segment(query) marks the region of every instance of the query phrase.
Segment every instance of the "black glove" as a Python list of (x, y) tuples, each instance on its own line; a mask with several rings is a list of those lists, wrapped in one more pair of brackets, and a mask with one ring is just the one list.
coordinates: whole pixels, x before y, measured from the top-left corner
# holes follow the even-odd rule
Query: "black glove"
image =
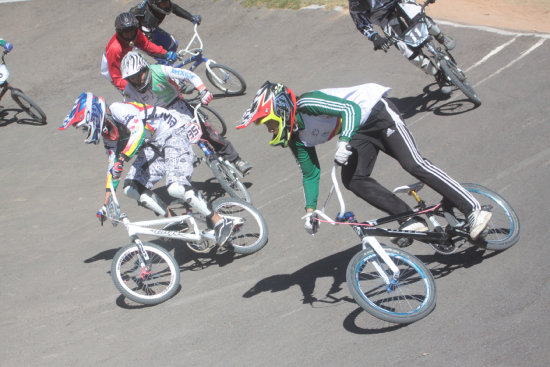
[(375, 34), (374, 34), (370, 40), (373, 42), (374, 46), (374, 50), (384, 50), (386, 53), (389, 48), (389, 43), (387, 38), (381, 36), (377, 33)]
[(202, 19), (200, 15), (193, 15), (192, 18), (192, 23), (195, 24), (200, 25), (202, 20)]
[(432, 4), (435, 3), (436, 0), (428, 0), (428, 2)]

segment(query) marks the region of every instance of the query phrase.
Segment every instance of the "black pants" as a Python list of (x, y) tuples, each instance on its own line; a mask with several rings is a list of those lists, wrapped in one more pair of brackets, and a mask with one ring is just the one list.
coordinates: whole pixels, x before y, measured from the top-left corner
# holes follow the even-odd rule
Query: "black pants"
[[(384, 97), (373, 109), (365, 125), (360, 128), (350, 141), (353, 153), (350, 157), (347, 165), (342, 167), (342, 182), (346, 188), (375, 207), (391, 215), (398, 214), (412, 210), (406, 203), (374, 179), (370, 177), (380, 150), (397, 160), (407, 172), (440, 194), (452, 205), (467, 215), (474, 209), (479, 209), (480, 205), (467, 190), (441, 170), (422, 157), (418, 151), (413, 137), (406, 126), (394, 104)], [(372, 130), (372, 126), (387, 126), (390, 120), (391, 126), (378, 130)]]
[(230, 162), (234, 162), (239, 156), (239, 155), (230, 141), (221, 136), (211, 125), (201, 122), (201, 128), (203, 133), (202, 138), (208, 141), (213, 147), (217, 154)]

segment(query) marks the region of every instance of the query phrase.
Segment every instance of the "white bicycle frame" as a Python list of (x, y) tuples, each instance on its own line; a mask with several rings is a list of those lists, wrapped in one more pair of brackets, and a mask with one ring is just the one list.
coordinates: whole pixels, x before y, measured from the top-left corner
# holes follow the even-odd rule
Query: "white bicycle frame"
[[(202, 55), (203, 49), (203, 42), (198, 32), (198, 24), (194, 24), (194, 34), (185, 48), (185, 49), (178, 51), (178, 55), (184, 60), (187, 56), (192, 57)], [(212, 76), (217, 79), (221, 84), (224, 81), (217, 77), (217, 75), (211, 70), (210, 64), (216, 63), (214, 60), (203, 57), (204, 62), (207, 70), (210, 74)], [(198, 42), (198, 47), (191, 48), (196, 43), (194, 42)], [(189, 69), (192, 71), (196, 68), (193, 66)]]
[[(337, 222), (326, 214), (325, 210), (328, 202), (334, 192), (336, 193), (340, 207), (340, 212), (341, 214), (345, 213), (345, 202), (341, 192), (336, 174), (338, 165), (334, 164), (331, 173), (331, 179), (333, 184), (324, 205), (322, 209), (316, 209), (313, 213), (324, 219), (333, 225), (337, 225)], [(397, 279), (400, 273), (399, 269), (387, 254), (383, 247), (375, 237), (366, 235), (362, 237), (362, 247), (364, 251), (369, 247), (373, 249), (388, 266), (393, 273), (393, 278)], [(388, 275), (377, 262), (373, 262), (373, 264), (381, 278), (383, 278), (386, 285), (391, 283), (390, 279)]]

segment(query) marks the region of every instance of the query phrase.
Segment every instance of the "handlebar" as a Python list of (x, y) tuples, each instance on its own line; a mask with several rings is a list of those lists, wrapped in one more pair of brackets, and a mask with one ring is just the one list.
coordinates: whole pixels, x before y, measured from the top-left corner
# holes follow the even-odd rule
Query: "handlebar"
[[(185, 48), (177, 52), (179, 57), (183, 58), (185, 54), (189, 54), (193, 56), (195, 56), (201, 53), (203, 48), (203, 43), (201, 38), (198, 33), (198, 24), (194, 23), (194, 33), (189, 42)], [(193, 49), (191, 49), (191, 47), (195, 41), (196, 40), (198, 40), (199, 45), (200, 46)]]

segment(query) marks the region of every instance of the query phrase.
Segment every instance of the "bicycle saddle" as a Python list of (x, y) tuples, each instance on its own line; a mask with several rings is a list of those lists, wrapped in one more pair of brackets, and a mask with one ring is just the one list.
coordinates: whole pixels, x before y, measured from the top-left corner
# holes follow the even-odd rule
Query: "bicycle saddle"
[(409, 193), (411, 190), (417, 192), (421, 190), (424, 186), (424, 183), (420, 182), (419, 182), (412, 184), (398, 187), (393, 190), (393, 193), (397, 194), (400, 193)]

